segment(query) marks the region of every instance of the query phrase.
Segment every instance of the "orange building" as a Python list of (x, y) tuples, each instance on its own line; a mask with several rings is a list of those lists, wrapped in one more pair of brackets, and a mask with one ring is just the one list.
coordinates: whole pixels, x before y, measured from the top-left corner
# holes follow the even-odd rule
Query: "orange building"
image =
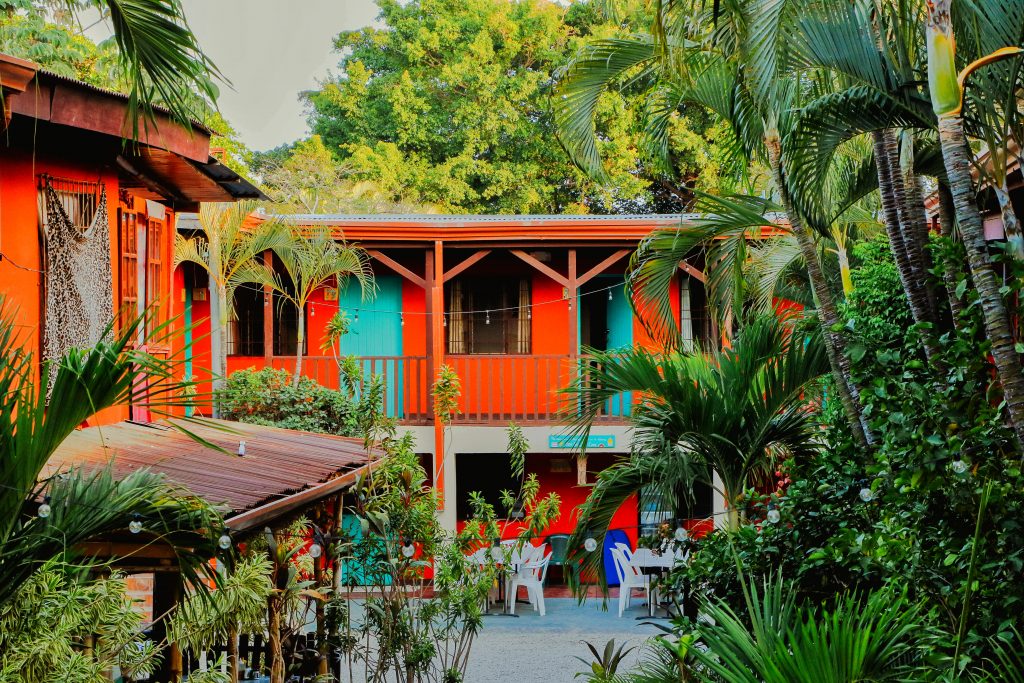
[[(298, 215), (281, 217), (298, 225), (332, 229), (338, 238), (365, 249), (371, 257), (378, 292), (372, 300), (362, 300), (357, 286), (343, 291), (328, 287), (317, 293), (305, 312), (307, 338), (302, 372), (327, 387), (338, 388), (338, 361), (320, 350), (326, 324), (338, 310), (347, 312), (352, 327), (341, 343), (341, 354), (356, 356), (367, 380), (372, 373), (385, 377), (387, 412), (415, 435), (416, 445), (445, 500), (441, 520), (452, 529), (468, 515), (468, 493), (477, 490), (495, 502), (499, 490), (515, 488), (506, 451), (508, 422), (520, 424), (530, 444), (526, 470), (537, 473), (544, 493), (557, 490), (563, 501), (563, 517), (548, 533), (568, 533), (576, 524), (574, 509), (585, 499), (596, 472), (629, 451), (628, 398), (610, 403), (592, 434), (588, 460), (578, 462), (561, 420), (565, 389), (590, 348), (606, 350), (652, 343), (625, 299), (623, 274), (630, 254), (655, 229), (684, 225), (690, 215), (610, 216), (392, 216)], [(271, 293), (244, 286), (235, 296), (237, 318), (228, 333), (228, 372), (250, 367), (294, 368), (297, 311), (276, 304)], [(698, 342), (709, 343), (718, 337), (706, 305), (701, 262), (683, 263), (671, 298), (682, 332)], [(459, 408), (446, 431), (433, 417), (430, 387), (442, 364), (452, 367), (461, 381)], [(635, 543), (638, 530), (670, 515), (654, 499), (624, 505), (614, 523)], [(204, 274), (190, 267), (178, 276), (201, 340), (209, 313)], [(707, 490), (692, 522), (711, 516), (714, 504)], [(196, 347), (195, 366), (209, 367), (207, 340)], [(183, 217), (180, 228), (187, 231), (190, 219)]]
[[(0, 84), (4, 114), (0, 128), (0, 292), (18, 311), (22, 332), (39, 359), (56, 358), (69, 345), (88, 346), (119, 310), (133, 316), (150, 306), (156, 308), (158, 320), (169, 320), (181, 311), (171, 296), (172, 254), (177, 212), (196, 210), (199, 202), (263, 196), (257, 189), (209, 155), (210, 131), (195, 123), (190, 129), (177, 124), (159, 110), (136, 141), (126, 141), (128, 97), (47, 72), (30, 62), (0, 54)], [(125, 407), (99, 417), (98, 422), (149, 418), (141, 411)], [(170, 350), (150, 346), (157, 355)]]

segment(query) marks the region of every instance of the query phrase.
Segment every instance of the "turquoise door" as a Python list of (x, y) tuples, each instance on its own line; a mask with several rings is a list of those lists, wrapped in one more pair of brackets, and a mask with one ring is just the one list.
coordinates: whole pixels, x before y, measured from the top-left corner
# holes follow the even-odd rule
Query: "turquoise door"
[[(607, 347), (609, 351), (629, 349), (633, 344), (633, 313), (623, 291), (624, 280), (621, 276), (602, 276), (601, 287), (608, 287), (615, 286), (610, 291), (612, 296), (607, 305), (608, 335)], [(629, 415), (631, 411), (631, 394), (627, 393), (613, 398), (609, 401), (608, 414), (618, 416)]]
[(405, 369), (401, 357), (403, 352), (402, 339), (402, 282), (399, 276), (380, 275), (375, 278), (378, 290), (374, 299), (362, 301), (358, 286), (351, 286), (339, 294), (339, 308), (347, 314), (350, 320), (350, 332), (342, 339), (340, 347), (342, 355), (351, 355), (360, 359), (364, 382), (368, 382), (372, 375), (383, 375), (386, 379), (385, 412), (390, 417), (404, 417), (402, 374)]

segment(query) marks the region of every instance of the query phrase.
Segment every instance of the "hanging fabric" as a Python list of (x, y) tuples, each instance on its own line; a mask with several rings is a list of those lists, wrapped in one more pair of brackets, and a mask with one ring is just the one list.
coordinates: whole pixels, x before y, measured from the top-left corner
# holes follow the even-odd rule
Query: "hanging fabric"
[(530, 354), (531, 338), (530, 299), (530, 284), (528, 280), (522, 279), (519, 283), (518, 319), (517, 342), (516, 354)]
[(103, 184), (58, 180), (43, 176), (42, 236), (44, 244), (46, 271), (45, 279), (46, 307), (43, 335), (43, 355), (45, 361), (52, 361), (47, 391), (51, 390), (57, 362), (65, 356), (70, 349), (91, 347), (99, 342), (113, 319), (112, 277), (107, 199)]
[(452, 284), (450, 290), (449, 314), (450, 322), (448, 329), (448, 354), (466, 354), (465, 343), (465, 317), (463, 313), (462, 296), (462, 283), (456, 279)]

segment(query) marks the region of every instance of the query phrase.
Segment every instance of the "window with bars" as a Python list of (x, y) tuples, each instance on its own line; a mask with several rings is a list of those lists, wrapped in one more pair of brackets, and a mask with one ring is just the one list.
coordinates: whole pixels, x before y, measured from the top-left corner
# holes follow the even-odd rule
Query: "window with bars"
[(531, 292), (529, 279), (498, 280), (477, 278), (455, 278), (448, 289), (447, 346), (449, 354), (529, 354), (531, 350), (531, 318), (530, 314)]
[(709, 309), (705, 286), (700, 280), (688, 275), (683, 275), (680, 279), (680, 330), (684, 350), (692, 350), (697, 347), (704, 348), (717, 348), (718, 344), (714, 322)]

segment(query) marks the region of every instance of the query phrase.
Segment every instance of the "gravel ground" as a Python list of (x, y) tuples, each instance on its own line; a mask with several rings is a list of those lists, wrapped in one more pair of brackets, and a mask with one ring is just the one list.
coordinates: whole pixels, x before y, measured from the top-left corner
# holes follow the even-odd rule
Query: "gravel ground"
[[(614, 638), (617, 646), (623, 642), (636, 647), (659, 631), (634, 617), (647, 615), (640, 599), (633, 599), (633, 607), (626, 612), (621, 619), (617, 617), (617, 603), (609, 601), (608, 611), (602, 611), (600, 599), (589, 599), (583, 606), (568, 598), (547, 598), (546, 615), (542, 618), (527, 604), (517, 604), (517, 618), (498, 616), (485, 617), (484, 626), (474, 642), (466, 675), (466, 683), (568, 683), (575, 680), (575, 673), (587, 667), (574, 656), (591, 657), (583, 641), (589, 641), (601, 650), (609, 639)], [(635, 648), (627, 658), (623, 665), (630, 668), (636, 661), (639, 651)]]

